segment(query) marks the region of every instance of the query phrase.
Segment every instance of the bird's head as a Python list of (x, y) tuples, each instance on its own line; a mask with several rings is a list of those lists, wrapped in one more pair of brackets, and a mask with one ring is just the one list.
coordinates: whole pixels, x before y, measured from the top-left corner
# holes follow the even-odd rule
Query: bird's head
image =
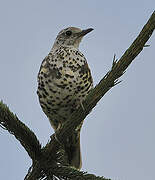
[(75, 48), (78, 48), (80, 43), (82, 39), (85, 35), (93, 30), (92, 28), (87, 29), (83, 30), (80, 29), (75, 27), (68, 27), (68, 28), (61, 30), (57, 36), (55, 41), (54, 46), (62, 46), (66, 47), (71, 46)]

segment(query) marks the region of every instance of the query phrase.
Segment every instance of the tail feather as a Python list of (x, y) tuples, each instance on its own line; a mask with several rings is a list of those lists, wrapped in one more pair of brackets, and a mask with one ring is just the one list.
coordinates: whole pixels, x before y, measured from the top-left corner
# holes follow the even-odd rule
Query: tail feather
[(65, 146), (65, 149), (67, 153), (68, 157), (69, 164), (77, 169), (81, 169), (82, 163), (81, 153), (80, 146), (80, 132), (77, 133), (77, 132), (71, 136), (68, 140), (68, 141)]

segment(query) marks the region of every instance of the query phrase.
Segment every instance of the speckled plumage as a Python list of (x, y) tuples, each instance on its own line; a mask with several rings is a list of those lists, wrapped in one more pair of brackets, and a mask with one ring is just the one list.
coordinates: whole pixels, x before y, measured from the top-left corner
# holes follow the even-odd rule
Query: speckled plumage
[[(92, 89), (93, 85), (91, 74), (86, 60), (83, 54), (78, 50), (79, 44), (83, 36), (89, 32), (93, 30), (93, 29), (82, 30), (74, 27), (70, 27), (60, 31), (50, 52), (45, 58), (42, 63), (40, 69), (38, 76), (38, 88), (37, 93), (39, 97), (39, 101), (42, 108), (45, 113), (49, 119), (51, 124), (55, 131), (67, 120), (74, 111), (82, 102), (86, 97), (91, 89)], [(81, 165), (80, 144), (80, 129), (68, 140), (70, 144), (66, 146), (69, 149), (68, 152), (70, 166), (71, 165), (79, 169), (80, 169)]]

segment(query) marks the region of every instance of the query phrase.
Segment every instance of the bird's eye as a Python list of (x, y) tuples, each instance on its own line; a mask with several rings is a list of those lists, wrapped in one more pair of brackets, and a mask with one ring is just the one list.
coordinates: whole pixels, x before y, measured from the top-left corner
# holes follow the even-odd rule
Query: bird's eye
[(66, 31), (66, 35), (69, 36), (73, 35), (72, 34), (72, 31)]

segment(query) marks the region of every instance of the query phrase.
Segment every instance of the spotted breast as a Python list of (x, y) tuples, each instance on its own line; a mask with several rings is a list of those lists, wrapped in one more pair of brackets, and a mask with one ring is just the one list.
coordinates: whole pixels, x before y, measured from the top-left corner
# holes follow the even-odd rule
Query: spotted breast
[[(43, 61), (40, 68), (38, 76), (38, 88), (37, 92), (39, 99), (40, 104), (44, 112), (47, 116), (51, 124), (55, 131), (67, 120), (80, 104), (82, 106), (82, 102), (86, 97), (93, 86), (92, 76), (85, 57), (78, 49), (80, 41), (84, 38), (82, 37), (94, 29), (90, 29), (83, 30), (74, 27), (70, 27), (63, 30), (59, 33), (51, 50), (47, 57)], [(67, 141), (66, 150), (68, 154), (69, 164), (77, 169), (81, 169), (81, 163), (80, 140), (80, 127), (73, 136), (69, 137)]]

